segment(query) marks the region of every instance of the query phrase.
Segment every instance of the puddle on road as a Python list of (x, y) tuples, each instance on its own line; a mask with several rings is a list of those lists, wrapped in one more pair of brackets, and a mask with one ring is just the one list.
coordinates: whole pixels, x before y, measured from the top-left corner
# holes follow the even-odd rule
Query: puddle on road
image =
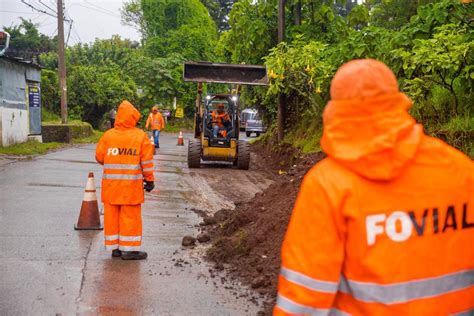
[(58, 161), (64, 162), (79, 163), (93, 164), (97, 164), (98, 163), (94, 161), (78, 160), (69, 160), (63, 159), (45, 158), (41, 158), (41, 160)]
[[(74, 185), (55, 184), (53, 184), (55, 183), (27, 183), (27, 186), (31, 186), (46, 187), (56, 187), (73, 188), (84, 188), (84, 186)], [(95, 188), (99, 188), (101, 187), (97, 187)]]
[(187, 158), (187, 154), (167, 153), (158, 153), (154, 156), (158, 156), (158, 160), (161, 160), (160, 156), (175, 157), (180, 157)]
[(171, 169), (166, 170), (162, 169), (161, 170), (159, 166), (158, 168), (154, 169), (154, 172), (157, 173), (161, 173), (178, 174), (188, 174), (188, 172), (184, 172), (182, 168), (178, 167), (174, 167), (176, 168), (169, 170)]
[(155, 158), (156, 162), (160, 163), (161, 162), (168, 162), (179, 163), (183, 163), (183, 164), (187, 163), (187, 159), (180, 160), (176, 159), (167, 159), (159, 158)]

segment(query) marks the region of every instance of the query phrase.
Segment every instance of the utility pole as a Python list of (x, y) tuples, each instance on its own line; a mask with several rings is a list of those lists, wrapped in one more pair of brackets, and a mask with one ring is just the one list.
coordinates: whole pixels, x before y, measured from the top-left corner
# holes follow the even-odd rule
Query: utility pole
[(58, 29), (58, 55), (59, 67), (58, 71), (59, 77), (60, 90), (61, 114), (61, 119), (63, 124), (67, 124), (67, 93), (66, 70), (65, 59), (64, 36), (64, 26), (63, 4), (63, 0), (57, 0), (57, 7)]
[[(284, 94), (280, 92), (278, 99), (278, 142), (282, 141), (284, 137), (285, 122), (285, 118), (286, 98)], [(286, 0), (279, 0), (278, 9), (278, 43), (279, 43), (285, 40), (285, 12)]]

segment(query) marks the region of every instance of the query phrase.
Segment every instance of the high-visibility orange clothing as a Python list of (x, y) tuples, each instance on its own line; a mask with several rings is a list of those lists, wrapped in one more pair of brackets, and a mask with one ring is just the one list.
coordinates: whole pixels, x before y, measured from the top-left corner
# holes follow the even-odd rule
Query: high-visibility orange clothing
[(224, 128), (226, 122), (230, 122), (230, 118), (228, 113), (226, 112), (220, 113), (217, 111), (212, 111), (212, 125), (214, 126), (216, 125), (220, 128)]
[(141, 205), (114, 205), (106, 203), (104, 205), (104, 225), (105, 245), (107, 250), (119, 249), (123, 251), (139, 251), (141, 246), (142, 234)]
[(144, 202), (143, 179), (150, 181), (154, 181), (153, 168), (153, 158), (154, 148), (145, 132), (134, 127), (140, 118), (139, 112), (128, 101), (124, 101), (119, 107), (114, 128), (104, 133), (97, 146), (96, 151), (96, 160), (105, 166), (102, 181), (102, 202), (117, 205), (136, 205)]
[(107, 131), (100, 140), (96, 149), (96, 160), (105, 166), (102, 181), (102, 202), (104, 203), (105, 245), (108, 250), (119, 249), (125, 251), (140, 251), (142, 235), (141, 205), (144, 201), (143, 179), (154, 182), (153, 168), (153, 159), (154, 147), (149, 140), (145, 132), (135, 127), (140, 118), (140, 112), (127, 101), (123, 101), (119, 106), (114, 128)]
[(324, 129), (321, 144), (328, 157), (312, 168), (304, 178), (282, 247), (282, 265), (279, 280), (277, 304), (274, 309), (274, 315), (303, 314), (314, 315), (341, 314), (366, 315), (446, 315), (465, 312), (468, 316), (474, 313), (474, 165), (468, 157), (439, 140), (426, 136), (421, 128), (407, 112), (412, 102), (398, 90), (396, 78), (385, 64), (372, 60), (356, 60), (342, 66), (335, 75), (331, 87), (331, 100), (323, 113)]
[(157, 130), (161, 131), (165, 126), (165, 121), (161, 113), (159, 112), (155, 113), (150, 113), (147, 119), (146, 124), (146, 129), (150, 129), (148, 128), (151, 127), (151, 130)]

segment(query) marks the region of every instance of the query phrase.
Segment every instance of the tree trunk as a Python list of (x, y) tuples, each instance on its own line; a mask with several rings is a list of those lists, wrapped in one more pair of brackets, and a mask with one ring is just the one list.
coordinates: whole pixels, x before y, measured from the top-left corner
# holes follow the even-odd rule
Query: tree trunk
[(453, 98), (452, 105), (452, 114), (455, 116), (459, 115), (458, 114), (458, 98), (455, 92), (453, 87), (451, 86), (450, 85), (450, 90)]
[(280, 93), (278, 99), (278, 121), (277, 119), (278, 125), (278, 142), (282, 142), (284, 137), (285, 121), (285, 117), (286, 99), (285, 95), (282, 93)]
[(302, 16), (302, 12), (301, 3), (299, 0), (293, 7), (294, 25), (301, 25)]
[[(285, 112), (285, 98), (284, 94), (280, 93), (278, 100), (278, 142), (282, 141), (284, 137), (284, 132), (285, 122), (284, 118)], [(285, 40), (285, 12), (286, 0), (279, 0), (278, 9), (278, 43), (279, 43)]]

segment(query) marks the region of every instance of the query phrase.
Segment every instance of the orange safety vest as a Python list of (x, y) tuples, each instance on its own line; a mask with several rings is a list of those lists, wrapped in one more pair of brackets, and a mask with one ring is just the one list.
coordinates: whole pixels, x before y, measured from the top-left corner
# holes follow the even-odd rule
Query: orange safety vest
[(395, 76), (384, 64), (373, 60), (359, 60), (347, 63), (336, 73), (331, 86), (331, 100), (323, 113), (324, 129), (321, 145), (328, 157), (314, 166), (304, 178), (282, 247), (282, 265), (279, 279), (277, 303), (274, 309), (274, 315), (304, 314), (311, 315), (445, 315), (463, 313), (470, 316), (474, 311), (474, 164), (468, 157), (439, 140), (425, 135), (422, 128), (407, 112), (412, 103), (404, 94), (399, 93)]
[(159, 112), (155, 113), (157, 114), (151, 113), (150, 113), (147, 119), (146, 124), (146, 128), (148, 129), (150, 125), (151, 127), (151, 129), (154, 130), (162, 130), (165, 126), (165, 122), (163, 117), (161, 113)]
[(228, 113), (224, 112), (225, 113), (218, 113), (218, 111), (212, 111), (212, 123), (214, 127), (216, 125), (220, 127), (218, 128), (223, 128), (224, 126), (224, 122), (226, 122), (230, 121), (230, 117), (229, 117)]
[(140, 118), (140, 114), (136, 108), (127, 101), (123, 101), (119, 106), (114, 128), (104, 133), (99, 142), (96, 149), (96, 160), (105, 166), (102, 179), (102, 202), (114, 205), (136, 205), (144, 202), (143, 179), (150, 181), (154, 181), (153, 168), (153, 158), (154, 148), (145, 132), (135, 127)]

